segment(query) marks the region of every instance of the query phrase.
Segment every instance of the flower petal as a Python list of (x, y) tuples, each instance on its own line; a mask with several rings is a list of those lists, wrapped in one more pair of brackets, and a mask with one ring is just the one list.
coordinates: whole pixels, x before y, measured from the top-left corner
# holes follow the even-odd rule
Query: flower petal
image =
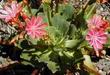
[(8, 12), (4, 10), (2, 10), (1, 8), (0, 13), (4, 14), (8, 14)]
[(7, 17), (7, 15), (4, 15), (0, 14), (0, 18), (2, 18), (2, 19)]
[(38, 27), (39, 26), (41, 25), (43, 20), (41, 16), (38, 16), (36, 20), (38, 21), (36, 23)]
[(24, 30), (26, 30), (28, 35), (29, 35), (33, 38), (41, 38), (45, 35), (47, 34), (46, 30), (43, 29), (47, 26), (47, 23), (42, 23), (42, 17), (37, 16), (39, 17), (35, 18), (37, 17), (32, 17), (31, 20), (30, 20), (26, 23), (27, 25), (26, 24), (26, 29)]
[(17, 9), (17, 2), (16, 1), (12, 1), (11, 7), (13, 11)]
[(12, 13), (12, 9), (10, 7), (6, 6), (4, 7), (7, 12), (11, 14)]

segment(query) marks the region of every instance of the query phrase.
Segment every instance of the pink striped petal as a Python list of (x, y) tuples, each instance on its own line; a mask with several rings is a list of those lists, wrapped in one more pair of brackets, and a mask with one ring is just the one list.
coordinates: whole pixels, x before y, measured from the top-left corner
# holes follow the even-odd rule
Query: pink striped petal
[(11, 14), (12, 12), (11, 8), (7, 6), (4, 7), (7, 12)]
[(41, 25), (43, 20), (41, 16), (38, 16), (36, 20), (38, 21), (36, 23), (38, 27), (39, 26)]
[(45, 27), (49, 25), (46, 23), (44, 23), (36, 27), (39, 29), (45, 28)]
[(8, 14), (8, 12), (4, 10), (2, 10), (1, 8), (0, 13), (4, 14)]
[(8, 15), (4, 15), (0, 14), (0, 18), (6, 18), (7, 16)]
[(17, 2), (15, 1), (13, 1), (11, 5), (12, 10), (15, 11), (17, 8)]

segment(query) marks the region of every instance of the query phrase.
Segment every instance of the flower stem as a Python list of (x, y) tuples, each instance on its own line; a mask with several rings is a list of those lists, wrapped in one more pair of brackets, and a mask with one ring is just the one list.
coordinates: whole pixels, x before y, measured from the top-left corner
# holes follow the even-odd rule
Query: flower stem
[(86, 5), (83, 5), (82, 9), (80, 9), (77, 15), (78, 15), (84, 10), (85, 10), (90, 0), (89, 0), (84, 4)]
[(43, 4), (43, 10), (46, 15), (46, 16), (48, 19), (49, 26), (52, 26), (51, 19), (51, 13), (50, 6), (47, 4)]
[(55, 12), (58, 13), (59, 1), (60, 0), (55, 0), (56, 5)]
[(95, 3), (89, 12), (86, 17), (87, 20), (95, 8), (96, 7), (96, 3)]
[(32, 13), (31, 8), (29, 4), (29, 1), (27, 0), (23, 0), (23, 2), (26, 6), (27, 4), (28, 10), (32, 17)]

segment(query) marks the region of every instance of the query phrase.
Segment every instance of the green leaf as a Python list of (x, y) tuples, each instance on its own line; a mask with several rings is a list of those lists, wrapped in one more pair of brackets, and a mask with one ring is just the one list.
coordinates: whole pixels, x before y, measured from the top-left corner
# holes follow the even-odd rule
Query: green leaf
[(48, 33), (51, 39), (53, 44), (55, 45), (61, 40), (62, 36), (59, 30), (57, 29), (55, 28), (57, 27), (51, 26), (50, 26), (47, 28), (48, 32)]
[(65, 47), (70, 48), (72, 48), (76, 46), (80, 41), (81, 40), (69, 40), (65, 41)]
[(47, 64), (48, 67), (51, 71), (52, 69), (53, 74), (54, 73), (58, 70), (59, 66), (56, 64), (58, 63), (56, 63), (52, 61), (51, 62), (50, 55), (52, 52), (53, 51), (49, 51), (45, 53), (44, 53), (39, 57), (39, 61), (42, 62), (48, 63)]
[(31, 57), (30, 57), (28, 53), (22, 53), (20, 57), (24, 59), (29, 61)]
[(28, 53), (23, 53), (19, 56), (25, 60), (27, 61), (22, 61), (23, 64), (28, 65), (30, 65), (28, 64), (32, 65), (31, 62), (27, 62), (30, 61), (31, 58)]
[[(31, 12), (30, 14), (29, 9), (26, 5), (23, 9), (24, 12), (29, 16), (31, 16)], [(32, 14), (33, 16), (39, 11), (37, 9), (31, 9)]]
[(64, 11), (63, 9), (63, 13), (62, 13), (64, 18), (67, 19), (71, 19), (74, 12), (74, 8), (73, 8), (72, 4), (66, 4)]
[(63, 51), (63, 55), (64, 53), (68, 58), (72, 58), (74, 53), (75, 52)]
[(17, 44), (18, 48), (25, 49), (30, 49), (30, 47), (28, 41), (24, 39), (20, 40), (19, 40)]
[(84, 64), (87, 69), (91, 72), (96, 73), (94, 74), (99, 75), (97, 70), (96, 69), (96, 68), (93, 64), (89, 55), (84, 55), (85, 61), (84, 59)]
[(32, 14), (33, 16), (36, 15), (36, 14), (38, 10), (36, 9), (31, 9)]
[(43, 7), (43, 9), (44, 13), (48, 20), (48, 25), (51, 26), (52, 26), (51, 19), (51, 13), (52, 11), (50, 6), (48, 5), (50, 4), (45, 4), (44, 2)]
[(28, 7), (26, 5), (23, 9), (23, 10), (28, 16), (32, 16), (31, 15), (28, 10)]
[(49, 60), (47, 65), (50, 70), (54, 73), (57, 71), (58, 71), (59, 67), (57, 63), (50, 61)]
[(37, 44), (39, 40), (37, 39), (38, 38), (34, 39), (30, 37), (29, 36), (28, 41), (30, 41), (32, 45), (37, 45)]
[(89, 4), (85, 11), (84, 19), (85, 17), (86, 21), (88, 19), (95, 14), (96, 10), (96, 3), (94, 3), (90, 5)]
[(45, 61), (49, 61), (49, 55), (50, 55), (52, 51), (50, 51), (45, 53), (44, 53), (40, 56), (39, 61), (42, 61), (40, 62), (44, 61), (47, 62)]
[(95, 68), (93, 65), (93, 64), (89, 55), (84, 55), (85, 61), (84, 59), (84, 64), (90, 68), (94, 70)]
[(31, 49), (29, 50), (23, 50), (22, 54), (19, 56), (22, 58), (29, 61), (31, 57), (30, 55), (31, 51), (34, 51), (36, 49)]
[(73, 58), (74, 62), (73, 60), (73, 64), (76, 64), (82, 61), (83, 61), (83, 56), (81, 50), (77, 49), (74, 50)]
[(47, 24), (48, 20), (44, 13), (40, 12), (36, 15), (38, 16), (42, 16), (44, 24), (46, 22)]
[(58, 14), (57, 14), (52, 18), (52, 22), (53, 26), (55, 26), (57, 30), (61, 31), (59, 33), (63, 34), (61, 35), (66, 35), (69, 28), (69, 22), (66, 21), (63, 17)]
[(63, 12), (65, 9), (65, 5), (63, 4), (59, 4), (58, 13), (61, 13), (59, 14), (63, 13)]
[(21, 52), (23, 53), (19, 56), (23, 59), (21, 63), (25, 64), (26, 65), (31, 65), (35, 67), (37, 65), (35, 64), (39, 64), (35, 61), (37, 61), (37, 55), (38, 57), (41, 53), (41, 52), (34, 50), (36, 49), (31, 49), (27, 50), (27, 48), (25, 51), (25, 49)]
[(69, 28), (69, 33), (68, 34), (70, 37), (71, 38), (75, 37), (75, 34), (77, 30), (76, 26), (73, 24), (71, 24)]

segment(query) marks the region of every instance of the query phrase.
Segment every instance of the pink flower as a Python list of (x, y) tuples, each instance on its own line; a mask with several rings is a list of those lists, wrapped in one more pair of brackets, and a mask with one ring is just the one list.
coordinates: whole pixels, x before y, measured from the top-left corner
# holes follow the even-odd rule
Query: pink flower
[(0, 9), (0, 17), (1, 19), (5, 19), (6, 22), (8, 22), (14, 18), (19, 14), (22, 9), (21, 5), (19, 3), (18, 5), (16, 1), (11, 1), (13, 2), (9, 5), (5, 5), (4, 8), (5, 9)]
[(105, 30), (109, 27), (109, 22), (105, 20), (104, 19), (103, 25), (99, 28), (104, 31)]
[(36, 17), (32, 17), (31, 20), (28, 21), (27, 24), (26, 28), (27, 34), (31, 36), (33, 38), (38, 38), (38, 39), (43, 37), (43, 36), (47, 34), (46, 30), (43, 29), (47, 26), (47, 23), (42, 23), (43, 20), (42, 17), (38, 16), (36, 19)]
[(102, 16), (96, 15), (95, 14), (92, 18), (87, 21), (88, 25), (88, 28), (91, 29), (97, 28), (99, 29), (102, 28), (100, 29), (105, 30), (108, 26), (108, 22), (104, 20), (103, 20)]
[(102, 3), (104, 3), (108, 2), (108, 0), (102, 0)]
[(91, 29), (90, 31), (89, 29), (88, 35), (87, 33), (86, 39), (89, 43), (92, 47), (93, 45), (93, 47), (96, 51), (102, 49), (103, 47), (103, 43), (104, 45), (107, 41), (107, 37), (105, 33), (104, 32), (104, 31), (96, 29)]

